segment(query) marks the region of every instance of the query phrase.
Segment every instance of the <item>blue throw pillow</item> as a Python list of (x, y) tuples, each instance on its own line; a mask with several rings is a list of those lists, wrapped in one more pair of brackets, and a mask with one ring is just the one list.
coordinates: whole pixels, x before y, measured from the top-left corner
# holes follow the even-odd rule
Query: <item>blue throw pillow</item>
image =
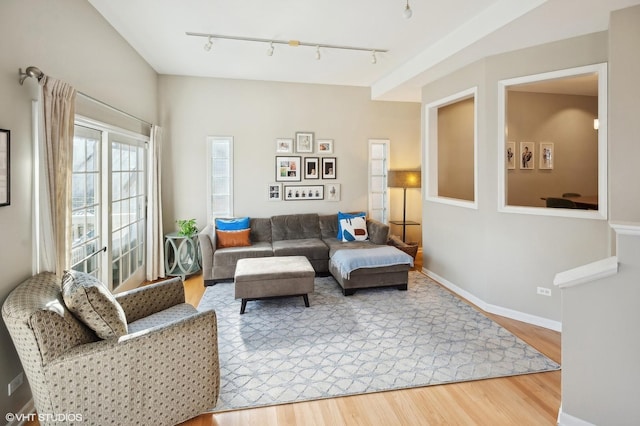
[(224, 231), (229, 231), (229, 230), (233, 231), (242, 230), (250, 228), (250, 217), (243, 217), (241, 218), (233, 218), (227, 219), (215, 218), (215, 225), (216, 229)]
[(339, 240), (343, 240), (343, 230), (341, 225), (341, 221), (344, 219), (348, 219), (358, 217), (366, 217), (366, 213), (365, 212), (361, 212), (355, 213), (354, 214), (338, 212), (338, 228), (337, 239)]

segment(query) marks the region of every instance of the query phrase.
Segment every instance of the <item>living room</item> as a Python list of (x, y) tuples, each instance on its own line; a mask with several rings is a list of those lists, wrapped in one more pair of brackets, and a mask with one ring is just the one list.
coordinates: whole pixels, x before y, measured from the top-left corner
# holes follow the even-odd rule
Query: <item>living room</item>
[[(205, 146), (206, 136), (233, 136), (236, 156), (234, 210), (237, 215), (264, 216), (287, 213), (353, 211), (367, 208), (367, 140), (389, 138), (391, 168), (420, 168), (423, 151), (424, 105), (477, 85), (478, 120), (477, 209), (468, 209), (434, 201), (423, 201), (418, 190), (410, 194), (411, 219), (422, 224), (418, 237), (423, 245), (424, 267), (483, 309), (555, 330), (568, 327), (560, 289), (552, 286), (555, 274), (616, 254), (616, 237), (607, 220), (581, 219), (498, 212), (498, 82), (509, 78), (599, 63), (608, 63), (609, 94), (608, 99), (608, 221), (639, 223), (640, 209), (635, 192), (639, 174), (633, 160), (637, 152), (639, 86), (634, 73), (640, 61), (636, 50), (640, 13), (638, 7), (614, 12), (602, 30), (577, 37), (482, 58), (420, 84), (417, 102), (373, 101), (371, 88), (174, 76), (157, 73), (89, 3), (68, 0), (52, 2), (10, 0), (2, 3), (0, 86), (5, 96), (0, 103), (0, 128), (11, 130), (11, 206), (0, 208), (0, 229), (4, 238), (1, 265), (6, 274), (0, 289), (2, 301), (15, 286), (32, 274), (33, 202), (32, 100), (38, 97), (37, 85), (32, 81), (19, 86), (17, 70), (33, 64), (48, 74), (69, 83), (81, 91), (165, 129), (163, 153), (163, 213), (165, 230), (173, 230), (177, 219), (195, 217), (200, 227), (207, 224)], [(342, 191), (341, 202), (268, 202), (265, 187), (274, 179), (275, 138), (294, 138), (297, 131), (313, 131), (318, 138), (333, 139)], [(593, 337), (606, 341), (608, 327), (637, 323), (637, 314), (622, 315), (620, 306), (638, 290), (624, 290), (610, 304), (596, 307), (600, 321)], [(577, 417), (589, 418), (589, 410), (575, 400), (596, 401), (595, 393), (588, 394), (563, 376), (563, 387), (574, 394), (563, 394), (564, 408)], [(602, 382), (592, 384), (613, 395), (620, 418), (636, 413), (630, 388), (625, 395), (623, 378), (618, 386), (608, 387)], [(14, 350), (3, 349), (3, 365), (0, 369), (0, 382), (9, 384), (22, 370)], [(18, 412), (30, 398), (26, 385), (8, 398), (2, 398), (2, 412)], [(638, 377), (638, 367), (624, 363), (605, 368), (612, 376)], [(638, 343), (630, 331), (625, 353), (638, 355)], [(402, 194), (393, 191), (391, 206), (399, 216)], [(563, 361), (563, 372), (571, 373), (571, 360), (582, 368), (587, 362), (575, 359)], [(0, 332), (4, 348), (13, 347), (4, 325)], [(552, 288), (552, 297), (536, 296), (536, 287)], [(614, 405), (610, 399), (598, 407), (602, 412)], [(90, 114), (90, 107), (78, 105), (77, 113)], [(638, 3), (621, 1), (620, 9)], [(126, 120), (118, 125), (132, 126)]]

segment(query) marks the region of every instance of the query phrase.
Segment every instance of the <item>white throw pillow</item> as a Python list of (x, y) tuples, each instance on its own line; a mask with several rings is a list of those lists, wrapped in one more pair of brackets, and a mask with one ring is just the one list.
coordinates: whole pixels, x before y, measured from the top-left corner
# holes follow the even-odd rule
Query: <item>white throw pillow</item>
[(344, 242), (355, 241), (364, 241), (368, 239), (368, 236), (366, 224), (366, 218), (362, 216), (357, 217), (349, 218), (344, 218), (340, 220), (340, 223), (342, 232), (342, 236), (341, 240)]

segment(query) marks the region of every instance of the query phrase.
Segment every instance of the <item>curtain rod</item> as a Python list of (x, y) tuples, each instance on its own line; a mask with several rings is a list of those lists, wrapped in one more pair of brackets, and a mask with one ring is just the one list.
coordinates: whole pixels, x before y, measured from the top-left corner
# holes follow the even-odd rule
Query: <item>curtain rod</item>
[[(88, 100), (92, 101), (101, 105), (111, 110), (119, 113), (135, 120), (150, 127), (154, 125), (127, 112), (106, 103), (102, 101), (84, 93), (80, 91), (76, 91), (77, 94), (83, 97)], [(19, 81), (20, 85), (23, 85), (25, 79), (30, 77), (34, 78), (39, 82), (45, 75), (38, 67), (30, 66), (23, 72), (21, 68), (19, 70)]]

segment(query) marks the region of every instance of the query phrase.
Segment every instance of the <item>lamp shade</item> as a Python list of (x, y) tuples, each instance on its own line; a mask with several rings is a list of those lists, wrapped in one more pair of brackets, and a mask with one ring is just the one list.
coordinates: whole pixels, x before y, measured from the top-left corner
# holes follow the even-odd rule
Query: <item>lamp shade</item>
[(388, 187), (403, 188), (421, 188), (421, 170), (389, 170), (387, 178), (388, 182)]

